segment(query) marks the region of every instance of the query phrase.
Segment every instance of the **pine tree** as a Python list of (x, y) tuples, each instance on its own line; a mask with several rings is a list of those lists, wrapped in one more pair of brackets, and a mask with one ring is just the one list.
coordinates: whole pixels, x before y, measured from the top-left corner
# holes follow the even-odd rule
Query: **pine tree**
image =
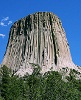
[(2, 68), (2, 76), (1, 89), (1, 95), (5, 100), (9, 99), (8, 98), (9, 90), (8, 92), (9, 88), (10, 77), (9, 74), (9, 69), (4, 65)]

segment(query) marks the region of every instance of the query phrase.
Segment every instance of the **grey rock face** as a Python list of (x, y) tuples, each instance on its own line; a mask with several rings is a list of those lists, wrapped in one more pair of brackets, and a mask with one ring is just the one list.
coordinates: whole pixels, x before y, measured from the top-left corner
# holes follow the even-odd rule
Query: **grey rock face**
[(13, 24), (10, 30), (9, 39), (6, 52), (2, 63), (3, 64), (7, 65), (10, 68), (15, 71), (20, 71), (17, 73), (22, 73), (24, 74), (25, 72), (32, 73), (32, 63), (37, 64), (40, 66), (41, 66), (42, 71), (41, 72), (43, 73), (52, 69), (53, 70), (59, 70), (64, 67), (68, 67), (74, 69), (78, 69), (73, 63), (71, 57), (69, 48), (65, 33), (63, 27), (62, 29), (62, 24), (60, 20), (57, 16), (52, 13), (48, 12), (39, 12), (34, 14), (33, 14), (26, 16), (28, 17), (22, 18), (22, 19), (18, 21)]

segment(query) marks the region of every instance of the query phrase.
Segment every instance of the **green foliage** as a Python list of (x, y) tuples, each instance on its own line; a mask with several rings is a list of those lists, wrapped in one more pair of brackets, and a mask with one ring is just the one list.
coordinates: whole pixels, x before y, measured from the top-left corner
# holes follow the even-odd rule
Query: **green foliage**
[(66, 78), (68, 79), (68, 82), (64, 82), (62, 79), (62, 76), (57, 72), (53, 72), (55, 71), (48, 72), (43, 75), (40, 74), (39, 71), (40, 73), (40, 69), (39, 67), (35, 67), (33, 72), (32, 75), (26, 75), (22, 78), (17, 77), (19, 76), (11, 75), (9, 69), (5, 66), (3, 66), (2, 69), (2, 78), (0, 87), (1, 91), (1, 95), (0, 100), (81, 100), (81, 80), (76, 80), (73, 75), (73, 72), (70, 73), (70, 77)]
[(1, 97), (0, 95), (0, 100), (5, 100)]
[(10, 80), (9, 73), (9, 69), (4, 65), (2, 68), (2, 75), (1, 88), (1, 96), (5, 98), (5, 100), (6, 100), (9, 93), (8, 89), (9, 91), (9, 84)]

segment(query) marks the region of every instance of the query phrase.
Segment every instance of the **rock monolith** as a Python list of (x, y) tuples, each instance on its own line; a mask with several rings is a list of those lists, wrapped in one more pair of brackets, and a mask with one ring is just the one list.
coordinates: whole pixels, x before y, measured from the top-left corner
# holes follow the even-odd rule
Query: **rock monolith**
[(40, 66), (42, 70), (40, 71), (43, 73), (44, 73), (51, 70), (55, 70), (59, 71), (61, 69), (66, 67), (70, 68), (75, 69), (77, 70), (78, 68), (72, 61), (72, 60), (68, 43), (67, 41), (65, 32), (62, 26), (62, 24), (59, 18), (54, 14), (50, 12), (39, 12), (32, 14), (15, 22), (12, 26), (10, 30), (8, 43), (7, 46), (6, 52), (4, 56), (3, 62), (2, 63), (10, 68), (15, 72), (22, 75), (26, 73), (27, 71), (30, 75), (31, 74), (33, 69), (33, 65)]

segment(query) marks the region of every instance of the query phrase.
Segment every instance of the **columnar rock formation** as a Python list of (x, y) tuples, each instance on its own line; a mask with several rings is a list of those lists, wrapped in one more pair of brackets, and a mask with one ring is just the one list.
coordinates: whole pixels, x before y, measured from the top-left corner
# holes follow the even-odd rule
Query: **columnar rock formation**
[(40, 12), (33, 14), (29, 15), (26, 17), (19, 20), (13, 24), (10, 30), (9, 39), (6, 52), (4, 57), (2, 65), (3, 64), (4, 64), (10, 67), (12, 70), (17, 71), (21, 69), (21, 68), (26, 70), (28, 72), (32, 71), (32, 64), (39, 64), (37, 65), (41, 66), (42, 72), (45, 72), (51, 69), (56, 70), (58, 70), (64, 67), (67, 67), (77, 69), (77, 67), (73, 64), (70, 53), (69, 47), (64, 30), (62, 27), (62, 24), (60, 20), (57, 16), (52, 13), (48, 12)]

